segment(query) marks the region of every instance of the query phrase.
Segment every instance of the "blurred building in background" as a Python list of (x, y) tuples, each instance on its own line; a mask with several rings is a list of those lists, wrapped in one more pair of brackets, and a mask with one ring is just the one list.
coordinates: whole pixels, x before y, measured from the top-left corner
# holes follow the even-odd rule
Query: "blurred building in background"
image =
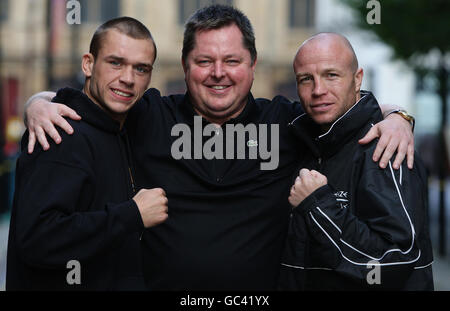
[(0, 15), (2, 38), (2, 76), (13, 93), (10, 101), (14, 99), (18, 115), (22, 113), (24, 101), (35, 92), (48, 89), (53, 90), (65, 85), (82, 86), (83, 80), (80, 70), (81, 57), (88, 49), (90, 40), (96, 28), (103, 22), (114, 17), (126, 15), (139, 19), (151, 30), (158, 47), (158, 56), (151, 85), (160, 89), (163, 94), (185, 92), (184, 77), (180, 62), (184, 22), (198, 8), (211, 3), (222, 3), (234, 5), (242, 10), (254, 24), (258, 53), (258, 64), (253, 92), (259, 97), (270, 97), (281, 92), (292, 98), (296, 98), (291, 62), (299, 43), (315, 32), (315, 0), (260, 0), (256, 1), (238, 0), (173, 0), (159, 1), (137, 0), (79, 0), (80, 7), (81, 23), (69, 25), (65, 18), (72, 10), (66, 7), (68, 0), (0, 0), (2, 6)]

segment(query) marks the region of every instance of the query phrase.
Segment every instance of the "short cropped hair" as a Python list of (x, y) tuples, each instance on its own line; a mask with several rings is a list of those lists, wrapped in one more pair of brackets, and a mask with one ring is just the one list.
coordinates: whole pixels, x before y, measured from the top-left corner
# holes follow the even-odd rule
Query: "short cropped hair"
[(146, 26), (137, 20), (133, 18), (124, 16), (112, 19), (99, 26), (95, 32), (91, 40), (89, 52), (96, 58), (102, 45), (102, 41), (104, 37), (108, 30), (114, 29), (125, 35), (130, 37), (134, 39), (146, 39), (151, 40), (153, 45), (155, 54), (154, 56), (154, 60), (156, 59), (157, 51), (156, 45), (151, 33)]
[(218, 29), (234, 24), (239, 28), (243, 36), (243, 46), (250, 52), (252, 64), (256, 62), (257, 54), (255, 43), (255, 37), (252, 25), (246, 15), (245, 15), (239, 10), (231, 6), (226, 5), (214, 4), (203, 8), (195, 12), (188, 20), (185, 25), (182, 54), (182, 59), (186, 62), (187, 57), (194, 48), (195, 44), (195, 36), (198, 31)]

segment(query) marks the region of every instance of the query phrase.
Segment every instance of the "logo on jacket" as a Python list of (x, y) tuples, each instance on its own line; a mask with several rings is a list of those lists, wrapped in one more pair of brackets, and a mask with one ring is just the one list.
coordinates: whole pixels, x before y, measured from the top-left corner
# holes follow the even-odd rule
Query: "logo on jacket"
[(342, 209), (347, 208), (349, 201), (349, 196), (347, 191), (338, 191), (334, 193), (335, 198), (336, 196), (336, 201), (337, 201), (339, 205)]

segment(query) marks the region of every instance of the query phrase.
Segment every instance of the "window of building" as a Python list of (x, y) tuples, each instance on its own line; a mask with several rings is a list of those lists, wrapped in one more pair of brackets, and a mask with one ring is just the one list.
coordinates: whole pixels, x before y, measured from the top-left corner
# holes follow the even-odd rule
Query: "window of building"
[(297, 28), (312, 27), (314, 26), (315, 8), (315, 0), (289, 0), (289, 26), (292, 28)]
[(81, 22), (100, 23), (106, 22), (106, 21), (119, 16), (120, 6), (120, 0), (104, 0), (96, 1), (80, 0), (81, 12)]
[(233, 5), (233, 0), (180, 0), (178, 1), (179, 5), (179, 12), (178, 16), (179, 22), (180, 24), (184, 24), (189, 17), (197, 10), (205, 6), (213, 4), (218, 4)]

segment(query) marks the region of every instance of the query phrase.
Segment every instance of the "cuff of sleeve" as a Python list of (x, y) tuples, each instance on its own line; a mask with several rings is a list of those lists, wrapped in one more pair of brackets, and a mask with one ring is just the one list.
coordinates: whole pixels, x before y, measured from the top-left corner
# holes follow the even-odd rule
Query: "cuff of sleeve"
[(328, 184), (317, 189), (310, 195), (301, 202), (296, 208), (296, 212), (301, 213), (305, 215), (313, 209), (318, 206), (322, 206), (325, 204), (329, 205), (329, 201), (336, 201), (333, 188)]
[(131, 200), (125, 202), (117, 205), (113, 208), (117, 209), (118, 216), (126, 231), (133, 232), (137, 232), (141, 231), (145, 228), (143, 223), (142, 218), (136, 203), (133, 199), (129, 199)]

